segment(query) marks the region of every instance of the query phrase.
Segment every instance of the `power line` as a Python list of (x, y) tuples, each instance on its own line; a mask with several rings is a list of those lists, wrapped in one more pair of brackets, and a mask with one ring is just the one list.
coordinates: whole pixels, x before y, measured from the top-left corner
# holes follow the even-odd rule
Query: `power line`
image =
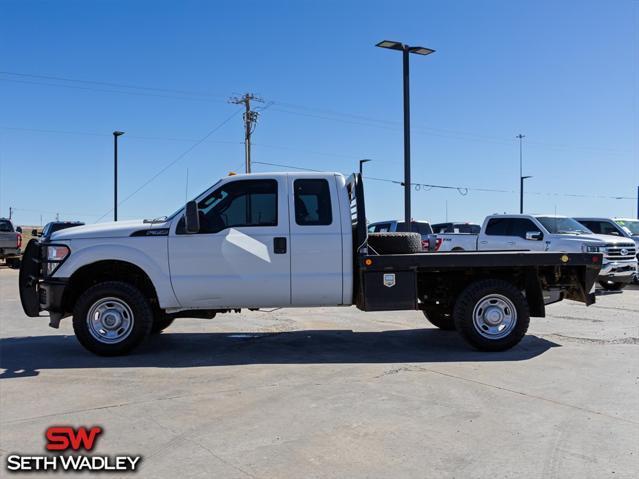
[(141, 90), (162, 92), (175, 93), (187, 95), (215, 98), (214, 97), (206, 93), (183, 90), (134, 85), (91, 80), (84, 80), (65, 77), (32, 74), (4, 71), (0, 71), (0, 74), (22, 77), (50, 80), (98, 85), (109, 86), (119, 88), (136, 89)]
[(350, 156), (333, 153), (320, 152), (301, 149), (293, 147), (278, 145), (273, 145), (253, 142), (252, 145), (253, 146), (283, 150), (292, 151), (322, 156), (326, 156), (344, 159), (359, 160), (361, 156)]
[[(0, 78), (0, 81), (4, 81), (58, 87), (72, 88), (93, 91), (170, 98), (199, 101), (223, 101), (222, 97), (194, 91), (128, 84), (122, 83), (88, 80), (60, 76), (35, 74), (20, 72), (0, 71), (0, 74), (21, 78), (32, 78), (38, 80), (45, 80), (112, 87), (121, 89), (138, 90), (138, 92), (94, 88), (37, 81), (31, 81), (6, 78)], [(401, 122), (370, 117), (352, 113), (308, 106), (287, 102), (271, 101), (261, 111), (273, 105), (279, 105), (285, 108), (276, 108), (272, 110), (294, 115), (298, 115), (333, 121), (370, 126), (372, 122), (380, 127), (385, 124), (387, 129), (401, 130)], [(421, 126), (411, 128), (412, 131), (445, 138), (469, 141), (483, 141), (511, 145), (512, 141), (505, 137), (499, 137), (473, 133), (465, 131)], [(553, 149), (576, 149), (613, 152), (627, 154), (632, 152), (611, 148), (558, 144), (530, 140), (527, 144)], [(183, 96), (175, 96), (159, 94), (141, 93), (144, 92), (173, 93)], [(321, 115), (291, 111), (291, 109), (323, 113)], [(342, 120), (334, 117), (348, 118), (352, 121)]]
[(324, 172), (321, 170), (317, 170), (308, 168), (292, 166), (293, 165), (288, 165), (273, 163), (257, 161), (252, 162), (255, 164), (260, 164), (264, 165), (280, 167), (296, 169), (297, 170), (309, 171), (314, 172)]
[[(503, 193), (508, 193), (512, 194), (517, 193), (513, 190), (489, 188), (485, 188), (462, 186), (415, 183), (411, 182), (411, 186), (417, 191), (423, 191), (427, 192), (434, 189), (451, 190), (457, 191), (460, 195), (465, 196), (471, 191), (478, 192)], [(576, 197), (623, 200), (636, 200), (637, 197), (594, 195), (573, 194), (553, 192), (529, 192), (526, 194), (554, 196)], [(308, 171), (319, 172), (325, 171), (283, 164), (262, 162), (255, 161), (254, 164), (260, 164)], [(403, 186), (403, 182), (398, 180), (394, 180), (386, 178), (373, 177), (365, 175), (363, 179), (373, 181), (384, 182)]]
[[(285, 102), (276, 101), (274, 111), (332, 121), (365, 126), (376, 126), (369, 123), (378, 123), (377, 127), (392, 130), (401, 130), (402, 122), (381, 119), (320, 108), (308, 107)], [(491, 136), (465, 131), (421, 126), (411, 127), (411, 131), (426, 134), (437, 137), (470, 141), (480, 141), (496, 143), (504, 145), (512, 145), (513, 141), (506, 137)], [(611, 148), (558, 144), (540, 141), (528, 141), (529, 144), (552, 149), (575, 149), (599, 151), (604, 151), (627, 154), (631, 153), (630, 151)], [(320, 112), (321, 115), (290, 110), (293, 109)], [(350, 120), (344, 120), (334, 117), (344, 117)], [(282, 106), (285, 108), (277, 108), (277, 104)]]
[(0, 78), (1, 81), (26, 84), (30, 84), (65, 88), (98, 92), (115, 93), (138, 96), (155, 97), (177, 99), (195, 101), (222, 101), (213, 98), (180, 96), (160, 94), (148, 93), (135, 91), (131, 91), (85, 87), (77, 85), (68, 85), (35, 81), (20, 80), (14, 79)]
[[(94, 132), (84, 131), (62, 130), (53, 129), (33, 128), (22, 127), (2, 126), (0, 124), (0, 129), (16, 131), (23, 131), (41, 133), (63, 134), (87, 136), (109, 137), (113, 136), (111, 132)], [(194, 142), (198, 141), (197, 139), (189, 138), (181, 138), (158, 136), (130, 135), (126, 134), (128, 139), (154, 140), (163, 141)], [(216, 141), (219, 143), (238, 143), (227, 141), (229, 142)]]
[[(211, 130), (203, 137), (184, 151), (145, 182), (130, 194), (117, 204), (120, 205), (127, 201), (145, 187), (167, 170), (187, 155), (230, 121), (234, 117), (242, 111), (237, 109), (236, 111)], [(96, 220), (96, 223), (112, 212), (114, 209), (110, 209)]]

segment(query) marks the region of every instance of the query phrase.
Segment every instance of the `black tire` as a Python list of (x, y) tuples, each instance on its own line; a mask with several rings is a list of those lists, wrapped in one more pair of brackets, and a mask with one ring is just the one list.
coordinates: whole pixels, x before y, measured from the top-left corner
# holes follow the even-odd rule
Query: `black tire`
[(21, 265), (21, 258), (19, 257), (10, 257), (5, 260), (8, 267), (12, 269), (19, 269)]
[[(98, 355), (105, 356), (114, 356), (127, 354), (144, 340), (150, 333), (153, 323), (153, 311), (147, 298), (135, 287), (127, 283), (116, 281), (107, 281), (93, 286), (85, 291), (77, 300), (73, 312), (73, 328), (78, 341), (88, 350)], [(127, 318), (129, 326), (116, 331), (114, 327), (112, 331), (117, 335), (120, 330), (125, 330), (129, 333), (120, 338), (107, 343), (107, 336), (102, 340), (97, 339), (94, 335), (99, 335), (95, 330), (97, 326), (89, 326), (89, 315), (94, 307), (99, 307), (100, 302), (107, 311), (115, 311), (115, 305), (129, 310), (120, 316)], [(96, 324), (95, 320), (92, 324)]]
[[(530, 315), (528, 304), (519, 289), (510, 283), (502, 280), (481, 280), (469, 285), (458, 297), (454, 308), (453, 315), (456, 329), (467, 342), (477, 349), (484, 351), (503, 351), (511, 348), (520, 342), (529, 327)], [(497, 315), (502, 315), (502, 323), (491, 327), (484, 313), (486, 313), (486, 307), (491, 307)], [(478, 313), (478, 319), (476, 324), (473, 313)], [(475, 311), (476, 306), (481, 309)], [(507, 322), (509, 316), (511, 321)], [(501, 332), (498, 328), (502, 328)]]
[(368, 243), (378, 254), (410, 254), (423, 252), (421, 236), (419, 233), (401, 232), (395, 233), (368, 233)]
[(151, 330), (151, 334), (158, 334), (167, 328), (172, 324), (175, 319), (174, 317), (170, 317), (163, 312), (158, 312), (160, 313), (156, 313)]
[(613, 282), (608, 282), (602, 281), (599, 283), (602, 288), (607, 291), (620, 291), (624, 289), (627, 285), (627, 283)]
[(439, 311), (423, 311), (424, 315), (429, 322), (438, 328), (442, 330), (452, 331), (456, 329), (455, 325), (454, 320), (451, 314), (447, 314)]

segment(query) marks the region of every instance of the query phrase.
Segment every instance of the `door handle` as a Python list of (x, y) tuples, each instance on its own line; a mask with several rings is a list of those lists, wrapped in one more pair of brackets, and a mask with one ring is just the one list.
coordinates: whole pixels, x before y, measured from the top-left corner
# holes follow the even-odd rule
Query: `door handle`
[(509, 245), (513, 245), (516, 243), (514, 241), (510, 241), (506, 243)]
[(274, 253), (277, 254), (286, 254), (287, 250), (287, 238), (285, 237), (276, 237), (273, 239)]

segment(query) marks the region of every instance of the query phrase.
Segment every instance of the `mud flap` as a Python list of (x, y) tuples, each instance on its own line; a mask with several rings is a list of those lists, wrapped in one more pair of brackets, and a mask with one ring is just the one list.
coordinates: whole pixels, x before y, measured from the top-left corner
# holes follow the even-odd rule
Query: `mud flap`
[(39, 316), (40, 310), (40, 306), (37, 288), (38, 281), (40, 277), (41, 262), (40, 259), (40, 245), (38, 240), (32, 239), (28, 244), (23, 255), (19, 276), (19, 290), (22, 307), (26, 315), (30, 317), (35, 317)]
[(575, 275), (577, 281), (578, 287), (572, 288), (566, 291), (565, 298), (584, 303), (589, 306), (596, 302), (595, 295), (595, 286), (599, 273), (600, 269), (586, 266), (579, 268)]

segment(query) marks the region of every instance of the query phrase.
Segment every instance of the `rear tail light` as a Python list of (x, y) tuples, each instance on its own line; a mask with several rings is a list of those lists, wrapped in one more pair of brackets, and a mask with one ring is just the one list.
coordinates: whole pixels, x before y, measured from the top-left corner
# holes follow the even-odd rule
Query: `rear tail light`
[[(428, 239), (424, 240), (422, 240), (422, 249), (425, 251), (429, 251), (430, 243)], [(443, 239), (441, 238), (436, 238), (434, 251), (438, 251), (440, 248), (442, 244)]]
[(19, 233), (17, 233), (16, 244), (16, 248), (20, 249), (22, 245), (22, 235)]

